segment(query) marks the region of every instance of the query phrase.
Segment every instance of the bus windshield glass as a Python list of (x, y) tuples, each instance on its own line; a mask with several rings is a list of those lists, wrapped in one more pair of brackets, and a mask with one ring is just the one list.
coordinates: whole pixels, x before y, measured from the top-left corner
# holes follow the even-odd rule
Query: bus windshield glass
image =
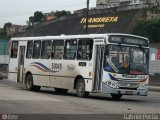
[(110, 46), (106, 46), (105, 58), (104, 63), (104, 70), (109, 71), (107, 72), (112, 72), (121, 74), (125, 74), (140, 75), (148, 74), (148, 55), (149, 49), (143, 48), (141, 46), (137, 47), (131, 47), (119, 45), (108, 45)]

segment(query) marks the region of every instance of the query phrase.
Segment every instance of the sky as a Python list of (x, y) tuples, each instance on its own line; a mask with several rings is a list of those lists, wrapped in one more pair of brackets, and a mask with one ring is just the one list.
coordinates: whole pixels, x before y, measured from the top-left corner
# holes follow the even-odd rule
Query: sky
[[(87, 0), (0, 0), (0, 25), (1, 29), (3, 27), (5, 23), (10, 22), (17, 25), (26, 25), (26, 22), (31, 15), (32, 17), (35, 11), (40, 11), (44, 13), (45, 13), (58, 10), (67, 10), (72, 11), (84, 8), (86, 7)], [(90, 7), (95, 7), (96, 5), (96, 0), (90, 0)]]

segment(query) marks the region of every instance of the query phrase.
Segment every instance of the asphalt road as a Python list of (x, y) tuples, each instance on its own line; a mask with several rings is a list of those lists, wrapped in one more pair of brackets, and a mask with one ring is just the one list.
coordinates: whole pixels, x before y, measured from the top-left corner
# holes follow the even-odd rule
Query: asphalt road
[[(45, 117), (45, 119), (50, 117), (53, 118), (53, 114), (57, 116), (55, 117), (61, 119), (59, 120), (64, 120), (65, 118), (69, 119), (73, 118), (74, 115), (78, 116), (78, 118), (82, 118), (83, 117), (78, 115), (83, 115), (84, 119), (85, 118), (91, 117), (96, 118), (98, 114), (102, 117), (106, 118), (106, 114), (111, 120), (117, 118), (120, 120), (120, 118), (124, 120), (125, 115), (132, 114), (150, 114), (150, 113), (155, 115), (160, 114), (160, 94), (159, 92), (149, 92), (148, 96), (147, 97), (141, 96), (123, 96), (121, 100), (117, 101), (113, 101), (110, 96), (111, 95), (103, 94), (97, 94), (93, 93), (87, 98), (81, 98), (77, 97), (74, 91), (69, 91), (67, 94), (63, 95), (57, 95), (52, 88), (42, 88), (40, 92), (36, 92), (28, 91), (25, 90), (23, 85), (19, 85), (7, 80), (0, 80), (0, 114), (4, 114), (19, 115), (24, 115), (25, 117), (29, 116), (33, 117), (33, 116), (37, 117), (38, 116), (41, 118)], [(84, 117), (86, 114), (91, 116), (85, 117)], [(44, 115), (48, 114), (48, 117)], [(158, 116), (160, 120), (160, 115)], [(14, 117), (16, 116), (12, 116), (10, 117)], [(102, 115), (99, 114), (104, 114)]]

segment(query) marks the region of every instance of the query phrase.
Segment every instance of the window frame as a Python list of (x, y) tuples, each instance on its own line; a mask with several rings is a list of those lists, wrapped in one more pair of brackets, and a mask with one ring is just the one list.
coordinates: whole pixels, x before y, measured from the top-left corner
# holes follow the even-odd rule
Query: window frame
[[(42, 39), (41, 44), (40, 57), (40, 59), (50, 59), (51, 58), (52, 46), (53, 43), (52, 40), (43, 40)], [(50, 57), (46, 58), (42, 58), (43, 43), (45, 42), (50, 42), (50, 48), (51, 46), (50, 53), (48, 56)], [(46, 49), (44, 50), (48, 50), (50, 49)]]
[[(31, 40), (27, 42), (27, 47), (26, 54), (26, 59), (32, 59), (33, 51), (34, 42), (35, 41)], [(30, 58), (27, 56), (28, 54), (28, 43), (31, 42), (32, 42), (32, 52)]]
[[(77, 56), (77, 60), (85, 60), (89, 61), (92, 60), (93, 54), (93, 48), (94, 40), (90, 38), (81, 38), (83, 39), (79, 39), (78, 42)], [(80, 45), (79, 42), (82, 41), (84, 40), (86, 43), (85, 45), (88, 46), (86, 41), (92, 41), (92, 44), (88, 44), (93, 46), (92, 47), (91, 49), (82, 49), (81, 47), (81, 50), (87, 50), (85, 51), (92, 50), (89, 52), (91, 52), (91, 57), (89, 57), (89, 59), (82, 58), (78, 58), (78, 53), (80, 49), (79, 46)], [(86, 52), (86, 54), (90, 54), (90, 53)], [(82, 43), (82, 45), (83, 45), (83, 44)], [(91, 46), (90, 45), (90, 47), (91, 47)]]
[[(40, 59), (41, 55), (41, 51), (42, 41), (40, 40), (34, 40), (33, 50), (32, 55), (32, 59)], [(35, 48), (34, 50), (35, 46), (35, 42), (40, 42), (39, 53), (39, 57), (35, 57), (34, 54), (34, 52)]]
[[(74, 38), (76, 39), (66, 39), (64, 45), (64, 54), (63, 59), (68, 60), (76, 60), (77, 58), (77, 53), (78, 43), (78, 39)], [(70, 54), (75, 54), (73, 59), (68, 58), (66, 57), (67, 47), (67, 41), (74, 41), (72, 42), (76, 41), (76, 45), (74, 46), (76, 46), (75, 53), (69, 53)], [(75, 49), (70, 49), (73, 50)], [(67, 54), (68, 54), (68, 53), (67, 53)]]
[[(19, 42), (17, 41), (12, 41), (11, 47), (11, 51), (10, 58), (13, 58), (17, 58), (18, 54), (18, 52)], [(14, 53), (13, 50), (13, 43), (17, 43), (17, 49), (16, 56), (14, 57), (13, 54)], [(15, 48), (14, 47), (14, 49), (15, 49)]]
[[(52, 45), (52, 49), (51, 54), (52, 52), (51, 57), (51, 59), (59, 60), (63, 59), (64, 53), (65, 46), (64, 48), (65, 41), (62, 39), (58, 40), (53, 40)], [(63, 52), (61, 58), (55, 57), (55, 52), (56, 53), (55, 51), (61, 51), (62, 50)], [(63, 49), (59, 49), (55, 49), (55, 46), (60, 46), (62, 41), (63, 43)], [(53, 53), (54, 55), (52, 55)], [(56, 43), (56, 44), (55, 45), (55, 43)], [(58, 44), (57, 45), (57, 43), (58, 43)]]

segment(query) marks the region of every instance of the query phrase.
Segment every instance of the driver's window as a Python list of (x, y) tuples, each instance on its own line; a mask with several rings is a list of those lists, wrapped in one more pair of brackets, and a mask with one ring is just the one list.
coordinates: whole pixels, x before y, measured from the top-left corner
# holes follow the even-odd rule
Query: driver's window
[(109, 52), (109, 57), (113, 64), (118, 65), (119, 63), (119, 54), (118, 54), (120, 49), (119, 48), (118, 46), (109, 46), (110, 51)]
[[(115, 71), (119, 73), (126, 73), (127, 71), (127, 70), (129, 63), (129, 47), (114, 45), (109, 45), (109, 48), (107, 45), (105, 55), (106, 55), (105, 65), (104, 69), (111, 72), (115, 72)], [(109, 50), (107, 50), (108, 47)]]

